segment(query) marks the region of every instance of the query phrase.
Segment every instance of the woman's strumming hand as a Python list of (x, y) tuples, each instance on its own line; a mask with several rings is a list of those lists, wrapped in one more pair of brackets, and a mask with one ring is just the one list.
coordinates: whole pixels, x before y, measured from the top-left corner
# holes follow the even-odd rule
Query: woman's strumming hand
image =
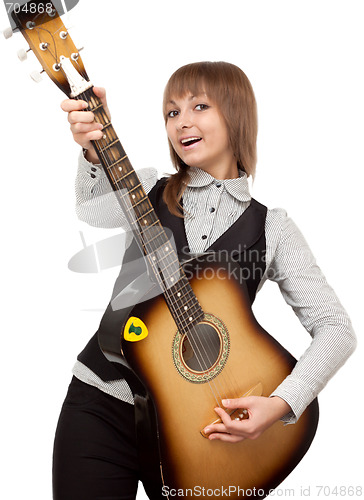
[[(256, 439), (267, 429), (278, 420), (291, 411), (290, 406), (282, 399), (276, 396), (272, 397), (251, 396), (241, 398), (226, 400), (222, 400), (227, 411), (221, 408), (215, 408), (216, 412), (223, 422), (207, 426), (204, 431), (208, 436), (210, 440), (218, 440), (235, 443), (247, 439)], [(227, 412), (235, 409), (247, 410), (248, 417), (241, 420), (232, 419)]]

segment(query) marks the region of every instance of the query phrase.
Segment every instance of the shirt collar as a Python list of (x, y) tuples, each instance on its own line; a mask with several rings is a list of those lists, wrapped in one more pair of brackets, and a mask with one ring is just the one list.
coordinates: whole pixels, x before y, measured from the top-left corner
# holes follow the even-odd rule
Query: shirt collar
[(191, 176), (187, 186), (193, 188), (205, 187), (212, 184), (220, 183), (225, 188), (228, 193), (239, 201), (246, 202), (251, 200), (251, 196), (249, 192), (249, 187), (246, 173), (239, 169), (239, 177), (234, 179), (218, 180), (205, 171), (196, 167), (190, 167), (187, 173)]

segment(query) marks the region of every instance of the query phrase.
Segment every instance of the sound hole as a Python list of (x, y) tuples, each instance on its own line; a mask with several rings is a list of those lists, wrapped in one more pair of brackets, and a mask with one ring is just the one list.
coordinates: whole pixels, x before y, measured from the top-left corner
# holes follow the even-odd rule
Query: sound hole
[(186, 365), (192, 370), (196, 372), (204, 372), (210, 370), (216, 363), (220, 357), (221, 349), (221, 345), (220, 338), (216, 329), (208, 324), (200, 323), (194, 327), (193, 331), (189, 333), (188, 337), (184, 334), (182, 341), (182, 347), (181, 352), (182, 358)]
[(177, 370), (183, 378), (193, 383), (204, 383), (208, 382), (217, 376), (223, 370), (228, 358), (230, 349), (230, 343), (228, 331), (224, 323), (218, 318), (209, 313), (205, 313), (203, 321), (191, 329), (187, 335), (177, 331), (173, 339), (172, 350), (173, 361)]

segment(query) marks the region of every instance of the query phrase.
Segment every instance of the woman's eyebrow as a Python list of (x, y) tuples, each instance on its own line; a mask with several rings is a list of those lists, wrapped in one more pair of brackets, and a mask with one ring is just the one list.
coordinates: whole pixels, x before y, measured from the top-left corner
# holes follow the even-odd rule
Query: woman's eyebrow
[[(207, 97), (206, 93), (202, 92), (196, 95), (192, 95), (192, 94), (188, 97), (189, 101), (191, 101), (195, 99), (197, 99), (201, 97)], [(170, 99), (169, 102), (169, 104), (177, 105), (177, 104), (174, 100)]]

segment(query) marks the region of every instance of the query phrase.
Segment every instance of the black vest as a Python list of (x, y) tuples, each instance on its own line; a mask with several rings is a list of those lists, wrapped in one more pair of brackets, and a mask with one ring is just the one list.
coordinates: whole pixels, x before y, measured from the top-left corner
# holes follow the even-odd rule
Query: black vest
[[(244, 280), (251, 303), (254, 301), (257, 289), (265, 270), (265, 255), (266, 251), (265, 228), (265, 223), (267, 208), (252, 198), (249, 208), (205, 251), (214, 253), (223, 259), (227, 256), (240, 265), (241, 271), (240, 275)], [(105, 329), (120, 331), (122, 320), (125, 316), (125, 311), (113, 310), (110, 302), (101, 321), (99, 329), (79, 355), (77, 359), (87, 366), (103, 380), (108, 381), (118, 379), (123, 372), (116, 364), (107, 360), (99, 346), (99, 337)], [(160, 179), (148, 195), (162, 225), (173, 233), (177, 253), (185, 257), (189, 250), (184, 224), (184, 220), (171, 214), (162, 198), (166, 178)], [(141, 259), (135, 259), (141, 252), (134, 240), (125, 253), (123, 263), (127, 262), (128, 266), (122, 267), (113, 289), (112, 300), (116, 297), (121, 289), (143, 271), (140, 267)]]

